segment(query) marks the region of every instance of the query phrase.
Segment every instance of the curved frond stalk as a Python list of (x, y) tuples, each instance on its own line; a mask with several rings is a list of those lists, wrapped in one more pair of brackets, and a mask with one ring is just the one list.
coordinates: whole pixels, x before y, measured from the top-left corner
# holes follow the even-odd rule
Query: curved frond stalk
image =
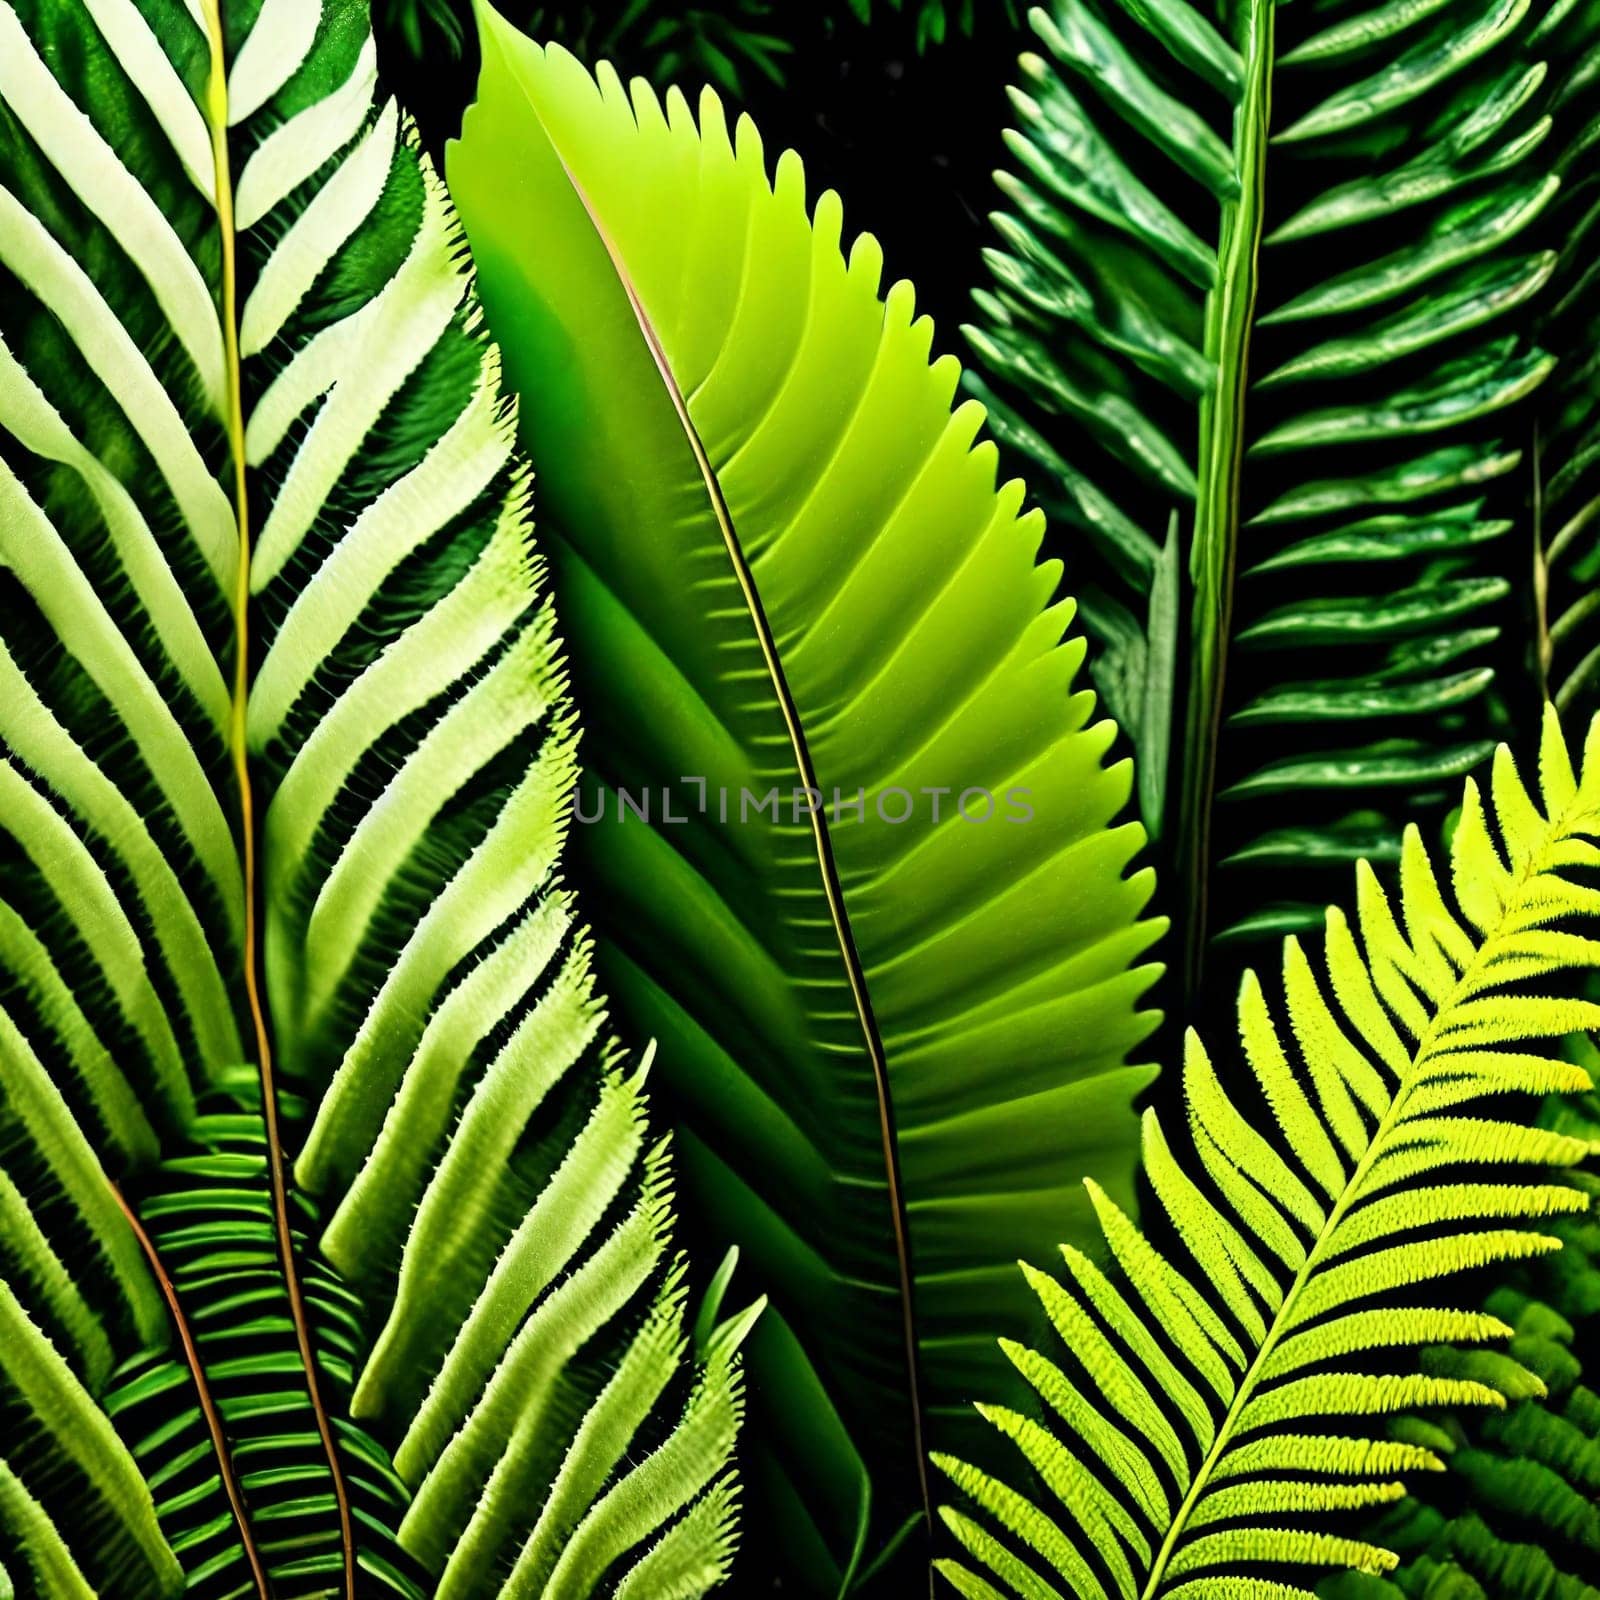
[[(1588, 1212), (1589, 1193), (1560, 1175), (1600, 1149), (1592, 1136), (1517, 1124), (1518, 1097), (1590, 1088), (1588, 1073), (1540, 1050), (1600, 1021), (1600, 1007), (1579, 998), (1581, 973), (1600, 963), (1594, 869), (1600, 866), (1600, 720), (1575, 774), (1553, 709), (1546, 711), (1536, 803), (1501, 747), (1487, 801), (1469, 779), (1445, 884), (1434, 874), (1415, 828), (1406, 834), (1397, 907), (1361, 865), (1356, 924), (1330, 909), (1320, 961), (1292, 937), (1284, 942), (1281, 999), (1272, 1004), (1252, 972), (1240, 988), (1239, 1027), (1255, 1095), (1225, 1093), (1201, 1041), (1190, 1033), (1184, 1066), (1187, 1142), (1174, 1146), (1153, 1110), (1145, 1115), (1144, 1170), (1161, 1208), (1165, 1243), (1153, 1242), (1091, 1183), (1113, 1269), (1067, 1247), (1064, 1279), (1027, 1271), (1061, 1343), (1021, 1367), (1050, 1412), (1047, 1427), (996, 1416), (1053, 1497), (1030, 1499), (952, 1456), (938, 1464), (983, 1514), (944, 1513), (967, 1558), (940, 1564), (960, 1589), (981, 1595), (991, 1573), (1003, 1594), (1103, 1596), (1310, 1595), (1275, 1574), (1308, 1565), (1383, 1574), (1397, 1565), (1394, 1553), (1319, 1525), (1320, 1516), (1395, 1499), (1405, 1474), (1444, 1466), (1427, 1435), (1383, 1436), (1390, 1414), (1425, 1405), (1496, 1407), (1546, 1390), (1538, 1375), (1486, 1347), (1516, 1330), (1499, 1316), (1452, 1310), (1447, 1279), (1470, 1268), (1542, 1256), (1560, 1247), (1538, 1224)], [(1439, 1344), (1470, 1347), (1423, 1358), (1413, 1352)]]
[(996, 243), (970, 337), (999, 438), (1033, 466), (1095, 642), (1090, 671), (1140, 759), (1140, 805), (1184, 920), (1179, 955), (1187, 1007), (1196, 1017), (1215, 940), (1257, 941), (1315, 928), (1330, 868), (1397, 860), (1405, 822), (1438, 823), (1460, 778), (1486, 760), (1502, 717), (1497, 638), (1510, 614), (1519, 409), (1553, 366), (1528, 331), (1556, 265), (1533, 228), (1559, 186), (1549, 167), (1546, 0), (1396, 5), (1350, 0), (1311, 10), (1248, 0), (1216, 10), (1184, 0), (1056, 0), (1030, 13), (1039, 46), (1022, 57)]
[(1156, 972), (1142, 959), (1160, 926), (1142, 916), (1151, 880), (1131, 867), (1142, 834), (1117, 820), (1129, 794), (1129, 766), (1104, 763), (1114, 733), (1076, 682), (1083, 654), (1019, 482), (998, 486), (977, 405), (951, 410), (958, 366), (930, 358), (932, 331), (905, 282), (881, 292), (879, 246), (867, 235), (846, 247), (838, 196), (810, 201), (796, 156), (770, 164), (748, 118), (731, 128), (714, 93), (690, 105), (526, 40), (483, 7), (484, 78), (449, 167), (557, 542), (553, 573), (587, 732), (578, 855), (593, 885), (601, 978), (633, 1030), (660, 1039), (659, 1076), (679, 1131), (685, 1212), (702, 1237), (731, 1234), (772, 1309), (755, 1333), (750, 1502), (769, 1561), (809, 1593), (924, 1579), (926, 1450), (973, 1433), (963, 1403), (992, 1359), (994, 1330), (1023, 1334), (1032, 1312), (1009, 1264), (1017, 1245), (1091, 1223), (1063, 1173), (1084, 1164), (1127, 1198), (1137, 1135), (1131, 1102), (1150, 1074), (1125, 1063), (1156, 1020), (1139, 1002)]
[(0, 1566), (23, 1587), (129, 1596), (546, 1594), (575, 1600), (659, 1570), (686, 1596), (719, 1583), (732, 1556), (743, 1313), (687, 1339), (666, 1147), (647, 1131), (643, 1075), (607, 1027), (574, 897), (559, 882), (577, 739), (551, 606), (531, 538), (529, 475), (449, 201), (396, 104), (380, 100), (366, 6), (355, 1), (0, 0), (0, 1239)]

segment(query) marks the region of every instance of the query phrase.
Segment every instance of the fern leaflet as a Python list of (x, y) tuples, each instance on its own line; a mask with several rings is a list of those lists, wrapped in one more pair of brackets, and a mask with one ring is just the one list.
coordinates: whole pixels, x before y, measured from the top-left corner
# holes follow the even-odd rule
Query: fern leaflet
[[(1403, 841), (1398, 918), (1372, 870), (1359, 868), (1356, 924), (1330, 909), (1320, 964), (1292, 936), (1283, 943), (1282, 1000), (1274, 1007), (1253, 972), (1241, 984), (1238, 1026), (1263, 1115), (1226, 1094), (1199, 1037), (1189, 1034), (1182, 1078), (1189, 1121), (1181, 1154), (1153, 1111), (1145, 1116), (1144, 1170), (1173, 1239), (1159, 1246), (1091, 1185), (1115, 1273), (1066, 1248), (1064, 1279), (1024, 1268), (1068, 1355), (1066, 1361), (1009, 1344), (1006, 1353), (1056, 1417), (1054, 1430), (1009, 1409), (979, 1408), (1013, 1442), (1057, 1503), (1049, 1510), (948, 1455), (937, 1464), (985, 1517), (946, 1507), (942, 1516), (966, 1551), (1000, 1586), (954, 1559), (939, 1566), (968, 1600), (1072, 1595), (1147, 1600), (1297, 1600), (1310, 1592), (1275, 1576), (1283, 1568), (1339, 1567), (1379, 1574), (1396, 1565), (1392, 1552), (1319, 1526), (1321, 1516), (1398, 1499), (1404, 1474), (1443, 1465), (1427, 1444), (1375, 1436), (1379, 1417), (1423, 1405), (1504, 1407), (1509, 1397), (1542, 1393), (1542, 1381), (1490, 1345), (1514, 1331), (1500, 1316), (1457, 1310), (1433, 1286), (1449, 1274), (1560, 1248), (1536, 1223), (1588, 1209), (1582, 1188), (1549, 1179), (1596, 1149), (1592, 1138), (1515, 1123), (1509, 1097), (1586, 1090), (1589, 1074), (1538, 1047), (1600, 1020), (1600, 1006), (1571, 996), (1573, 972), (1600, 964), (1600, 943), (1584, 927), (1600, 910), (1590, 875), (1600, 864), (1600, 722), (1575, 774), (1554, 711), (1547, 711), (1539, 762), (1541, 810), (1500, 748), (1486, 801), (1470, 780), (1450, 854), (1453, 909), (1413, 827)], [(1465, 1345), (1413, 1364), (1404, 1350)]]

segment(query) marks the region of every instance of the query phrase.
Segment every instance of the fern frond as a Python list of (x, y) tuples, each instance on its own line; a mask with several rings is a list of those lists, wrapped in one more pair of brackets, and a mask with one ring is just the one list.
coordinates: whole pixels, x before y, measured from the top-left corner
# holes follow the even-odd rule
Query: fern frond
[[(1539, 1221), (1586, 1212), (1589, 1193), (1538, 1173), (1568, 1169), (1600, 1148), (1591, 1133), (1519, 1125), (1517, 1098), (1544, 1093), (1560, 1066), (1537, 1052), (1571, 1031), (1600, 1025), (1600, 1006), (1578, 997), (1574, 975), (1600, 957), (1593, 926), (1600, 909), (1600, 721), (1574, 773), (1554, 710), (1546, 710), (1536, 802), (1501, 748), (1486, 803), (1470, 780), (1450, 860), (1455, 891), (1450, 897), (1411, 830), (1395, 903), (1363, 867), (1354, 926), (1332, 909), (1319, 963), (1292, 937), (1285, 941), (1281, 998), (1247, 975), (1237, 1006), (1252, 1095), (1227, 1097), (1196, 1034), (1188, 1035), (1184, 1073), (1189, 1148), (1175, 1148), (1154, 1111), (1145, 1120), (1144, 1169), (1158, 1202), (1163, 1243), (1146, 1235), (1091, 1186), (1115, 1269), (1110, 1276), (1069, 1250), (1065, 1280), (1025, 1269), (1063, 1348), (1015, 1361), (1049, 1411), (1051, 1430), (993, 1413), (1054, 1498), (1029, 1498), (952, 1457), (938, 1464), (985, 1516), (944, 1513), (968, 1560), (939, 1564), (965, 1594), (1124, 1596), (1309, 1595), (1273, 1575), (1283, 1568), (1330, 1566), (1381, 1575), (1397, 1565), (1393, 1552), (1318, 1525), (1318, 1517), (1398, 1498), (1402, 1474), (1444, 1465), (1430, 1443), (1385, 1436), (1385, 1419), (1419, 1406), (1496, 1408), (1546, 1391), (1546, 1380), (1488, 1347), (1516, 1330), (1507, 1319), (1452, 1309), (1444, 1281), (1467, 1270), (1559, 1249)], [(1467, 1349), (1414, 1357), (1446, 1340)], [(1566, 1069), (1567, 1087), (1587, 1086), (1587, 1073)]]
[(644, 1073), (608, 1028), (581, 918), (559, 875), (575, 779), (575, 717), (530, 515), (530, 479), (451, 205), (405, 116), (378, 93), (376, 53), (363, 0), (0, 0), (0, 1455), (0, 1565), (23, 1592), (200, 1599), (606, 1593), (640, 1567), (698, 1595), (725, 1575), (733, 1542), (732, 1448), (742, 1408), (738, 1345), (750, 1319), (707, 1308), (699, 1349), (690, 1340), (666, 1148), (647, 1131)]
[(1600, 577), (1600, 317), (1597, 313), (1595, 257), (1600, 218), (1596, 205), (1596, 155), (1600, 140), (1600, 84), (1593, 64), (1600, 51), (1600, 6), (1579, 3), (1553, 6), (1541, 31), (1543, 44), (1559, 67), (1553, 104), (1552, 169), (1562, 182), (1546, 229), (1559, 262), (1548, 299), (1542, 338), (1564, 356), (1553, 383), (1541, 398), (1532, 445), (1532, 518), (1535, 546), (1534, 589), (1537, 665), (1541, 685), (1565, 716), (1590, 715), (1600, 701), (1600, 612), (1596, 584)]
[(1141, 812), (1166, 857), (1165, 881), (1188, 922), (1180, 963), (1193, 1001), (1212, 938), (1251, 943), (1315, 929), (1332, 871), (1397, 860), (1406, 820), (1441, 820), (1456, 784), (1494, 749), (1497, 641), (1512, 612), (1508, 539), (1520, 494), (1513, 420), (1554, 364), (1528, 332), (1534, 307), (1548, 300), (1555, 258), (1532, 231), (1559, 186), (1547, 167), (1545, 0), (1393, 5), (1352, 0), (1311, 10), (1255, 0), (1218, 11), (1186, 0), (1055, 0), (1029, 13), (1038, 44), (1021, 58), (995, 244), (969, 336), (983, 377), (972, 382), (1000, 437), (1027, 462), (1097, 648), (1090, 670), (1139, 757)]

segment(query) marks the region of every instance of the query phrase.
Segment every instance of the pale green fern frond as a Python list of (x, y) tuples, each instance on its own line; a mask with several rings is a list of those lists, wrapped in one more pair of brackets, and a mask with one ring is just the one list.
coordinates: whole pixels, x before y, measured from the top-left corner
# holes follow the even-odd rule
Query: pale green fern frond
[(643, 1078), (607, 1024), (582, 919), (560, 873), (576, 775), (576, 723), (531, 518), (530, 474), (449, 199), (400, 108), (382, 94), (364, 0), (0, 0), (0, 1572), (0, 1596), (291, 1600), (616, 1594), (702, 1594), (729, 1566), (742, 1316), (691, 1340), (665, 1151), (648, 1131)]
[(1400, 1498), (1405, 1474), (1443, 1465), (1428, 1442), (1388, 1436), (1383, 1418), (1418, 1405), (1495, 1406), (1544, 1391), (1540, 1378), (1487, 1345), (1514, 1332), (1500, 1317), (1454, 1309), (1439, 1280), (1489, 1263), (1538, 1256), (1561, 1246), (1533, 1224), (1588, 1209), (1583, 1188), (1553, 1178), (1594, 1151), (1593, 1139), (1519, 1122), (1520, 1097), (1587, 1089), (1588, 1073), (1543, 1051), (1566, 1033), (1600, 1024), (1600, 1006), (1576, 997), (1575, 970), (1600, 965), (1592, 923), (1600, 908), (1600, 722), (1575, 774), (1553, 709), (1545, 714), (1537, 804), (1502, 747), (1485, 797), (1469, 781), (1444, 883), (1412, 828), (1403, 846), (1397, 907), (1365, 864), (1359, 869), (1356, 921), (1330, 909), (1320, 963), (1293, 937), (1284, 942), (1281, 996), (1271, 1001), (1252, 972), (1240, 987), (1238, 1023), (1255, 1093), (1230, 1098), (1198, 1037), (1188, 1036), (1183, 1083), (1189, 1121), (1182, 1146), (1147, 1112), (1143, 1168), (1163, 1214), (1159, 1243), (1089, 1184), (1114, 1266), (1065, 1248), (1063, 1279), (1023, 1267), (1063, 1348), (1005, 1351), (1044, 1404), (1049, 1426), (1009, 1411), (984, 1410), (1035, 1474), (1031, 1498), (948, 1455), (937, 1464), (978, 1510), (941, 1513), (970, 1560), (941, 1560), (939, 1568), (968, 1600), (1117, 1597), (1128, 1600), (1294, 1600), (1311, 1592), (1286, 1580), (1302, 1567), (1388, 1572), (1396, 1557), (1320, 1518)]

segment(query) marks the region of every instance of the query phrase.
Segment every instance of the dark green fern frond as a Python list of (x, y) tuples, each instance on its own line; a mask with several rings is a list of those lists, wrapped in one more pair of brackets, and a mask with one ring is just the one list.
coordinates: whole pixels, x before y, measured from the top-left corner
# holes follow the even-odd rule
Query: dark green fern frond
[[(1461, 1592), (1466, 1600), (1593, 1592), (1578, 1576), (1600, 1565), (1600, 1414), (1583, 1373), (1585, 1348), (1600, 1329), (1595, 1224), (1588, 1218), (1551, 1225), (1566, 1247), (1558, 1255), (1522, 1265), (1491, 1296), (1486, 1306), (1517, 1329), (1512, 1351), (1548, 1385), (1549, 1396), (1521, 1398), (1504, 1417), (1436, 1411), (1421, 1422), (1438, 1440), (1449, 1470), (1424, 1482), (1417, 1495), (1374, 1523), (1373, 1536), (1405, 1558), (1395, 1582), (1407, 1594)], [(1561, 185), (1533, 234), (1557, 259), (1551, 287), (1541, 299), (1540, 338), (1559, 363), (1522, 429), (1530, 447), (1519, 479), (1531, 489), (1521, 526), (1531, 528), (1532, 564), (1525, 576), (1539, 684), (1571, 719), (1594, 709), (1596, 542), (1592, 524), (1600, 499), (1597, 371), (1592, 308), (1595, 201), (1596, 57), (1600, 47), (1600, 7), (1564, 3), (1544, 9), (1530, 47), (1551, 64), (1545, 92), (1553, 122), (1546, 158)], [(1569, 1131), (1600, 1132), (1593, 1101), (1584, 1108), (1555, 1103), (1548, 1114)], [(1580, 1035), (1569, 1044), (1592, 1069), (1594, 1053)], [(1576, 1179), (1594, 1193), (1595, 1177), (1587, 1171)], [(1520, 563), (1527, 548), (1519, 539), (1510, 552)]]
[(1032, 1415), (980, 1406), (1037, 1476), (1027, 1494), (950, 1456), (938, 1463), (974, 1508), (943, 1512), (968, 1557), (939, 1566), (968, 1600), (1055, 1594), (1176, 1600), (1306, 1600), (1299, 1574), (1327, 1566), (1380, 1575), (1396, 1568), (1395, 1553), (1349, 1533), (1337, 1515), (1397, 1500), (1409, 1473), (1441, 1469), (1448, 1440), (1404, 1429), (1387, 1438), (1383, 1418), (1417, 1406), (1492, 1407), (1544, 1392), (1564, 1366), (1533, 1318), (1509, 1356), (1493, 1346), (1519, 1331), (1508, 1296), (1488, 1314), (1461, 1309), (1449, 1277), (1493, 1264), (1539, 1258), (1560, 1247), (1539, 1222), (1587, 1213), (1590, 1195), (1560, 1173), (1597, 1152), (1594, 1134), (1518, 1125), (1524, 1097), (1591, 1088), (1588, 1073), (1549, 1052), (1565, 1033), (1600, 1024), (1600, 1007), (1577, 998), (1583, 973), (1600, 963), (1594, 871), (1600, 867), (1600, 721), (1591, 730), (1580, 774), (1573, 771), (1553, 709), (1546, 716), (1536, 804), (1501, 748), (1486, 801), (1469, 779), (1446, 882), (1437, 879), (1415, 828), (1404, 839), (1397, 907), (1366, 865), (1359, 868), (1356, 924), (1331, 909), (1320, 960), (1287, 938), (1278, 1001), (1249, 973), (1239, 993), (1239, 1028), (1254, 1093), (1226, 1092), (1199, 1038), (1189, 1035), (1183, 1078), (1188, 1124), (1181, 1141), (1147, 1112), (1143, 1161), (1163, 1231), (1147, 1235), (1091, 1186), (1114, 1267), (1067, 1247), (1062, 1278), (1023, 1267), (1060, 1341), (1036, 1350), (1005, 1346), (1044, 1407)]
[[(192, 1121), (188, 1146), (142, 1178), (130, 1196), (201, 1359), (208, 1394), (230, 1442), (238, 1488), (252, 1514), (262, 1566), (281, 1593), (337, 1589), (343, 1558), (323, 1447), (306, 1387), (282, 1273), (266, 1175), (269, 1151), (255, 1083), (242, 1079)], [(234, 1518), (220, 1513), (226, 1491), (192, 1370), (179, 1350), (141, 1351), (111, 1375), (103, 1406), (152, 1489), (162, 1529), (187, 1572), (185, 1595), (212, 1600), (249, 1592), (252, 1576)], [(307, 1248), (318, 1230), (316, 1211), (297, 1195), (294, 1240), (304, 1259), (305, 1296), (326, 1394), (341, 1408), (336, 1420), (357, 1543), (361, 1593), (421, 1600), (432, 1591), (425, 1572), (394, 1538), (411, 1498), (383, 1448), (347, 1416), (349, 1395), (369, 1342), (363, 1301)]]
[(1531, 475), (1538, 666), (1542, 686), (1563, 712), (1589, 714), (1600, 702), (1600, 311), (1600, 76), (1600, 8), (1587, 0), (1553, 7), (1539, 40), (1560, 67), (1554, 104), (1553, 167), (1562, 184), (1547, 230), (1560, 257), (1541, 338), (1562, 357), (1556, 378), (1539, 403)]
[(1407, 818), (1432, 826), (1446, 812), (1457, 781), (1493, 749), (1495, 643), (1512, 612), (1506, 575), (1518, 453), (1507, 419), (1551, 369), (1526, 327), (1555, 265), (1528, 227), (1552, 201), (1537, 0), (1395, 6), (1355, 0), (1311, 8), (1238, 3), (1222, 25), (1192, 0), (1060, 0), (1030, 15), (1040, 48), (1022, 59), (997, 245), (971, 337), (998, 432), (1033, 465), (1032, 482), (1061, 531), (1068, 579), (1099, 642), (1092, 670), (1140, 757), (1142, 810), (1167, 860), (1166, 890), (1187, 913), (1183, 967), (1194, 999), (1208, 939), (1261, 939), (1315, 926), (1335, 870), (1359, 858), (1395, 862)]

